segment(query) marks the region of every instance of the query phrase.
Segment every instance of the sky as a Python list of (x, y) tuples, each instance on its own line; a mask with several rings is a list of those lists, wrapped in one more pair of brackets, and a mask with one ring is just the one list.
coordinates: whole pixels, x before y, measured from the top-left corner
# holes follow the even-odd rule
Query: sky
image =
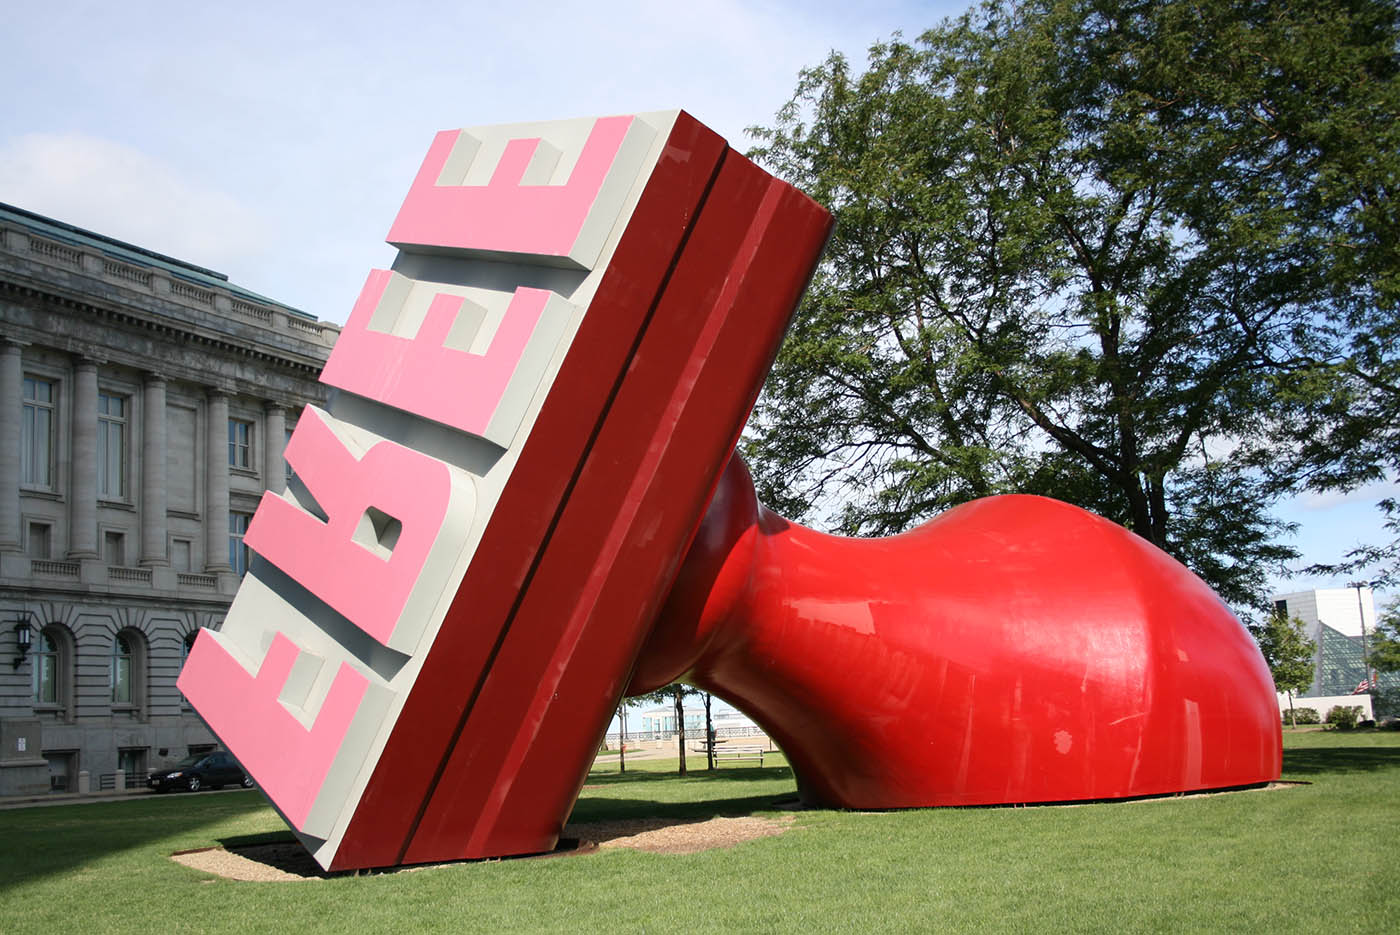
[[(238, 285), (328, 320), (343, 323), (370, 268), (389, 266), (395, 253), (383, 239), (435, 131), (472, 125), (684, 108), (740, 149), (748, 148), (747, 126), (770, 124), (797, 84), (798, 73), (836, 50), (859, 64), (870, 44), (901, 30), (909, 38), (968, 6), (961, 0), (922, 3), (832, 0), (547, 3), (543, 2), (367, 3), (98, 3), (12, 4), (5, 14), (6, 54), (0, 57), (0, 200), (225, 273)], [(1282, 506), (1280, 517), (1300, 524), (1301, 565), (1335, 559), (1359, 543), (1383, 541), (1375, 500), (1400, 493), (1393, 482), (1340, 496), (1298, 498)], [(1295, 578), (1276, 582), (1281, 591), (1344, 584), (1345, 578)]]

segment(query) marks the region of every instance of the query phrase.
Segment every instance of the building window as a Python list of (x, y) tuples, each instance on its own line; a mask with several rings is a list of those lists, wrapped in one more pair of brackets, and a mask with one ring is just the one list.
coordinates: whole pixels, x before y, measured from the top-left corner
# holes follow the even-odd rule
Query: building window
[(171, 540), (170, 547), (172, 569), (177, 572), (189, 573), (192, 569), (192, 540), (175, 538)]
[(71, 634), (60, 624), (48, 624), (34, 638), (34, 647), (31, 651), (32, 663), (32, 695), (36, 709), (42, 708), (51, 709), (58, 708), (60, 716), (66, 720), (71, 720), (72, 677), (74, 645)]
[(253, 470), (253, 422), (237, 419), (230, 419), (228, 429), (228, 463), (232, 467), (248, 470)]
[(121, 532), (104, 531), (104, 560), (107, 565), (121, 567), (125, 565), (125, 534)]
[(54, 382), (32, 377), (24, 377), (23, 384), (22, 420), (20, 447), (21, 469), (21, 483), (30, 486), (51, 489), (55, 486), (53, 472), (56, 431), (56, 386)]
[(36, 704), (43, 705), (57, 705), (61, 703), (60, 685), (61, 667), (61, 646), (50, 631), (46, 630), (39, 634), (37, 642), (38, 646), (33, 658), (33, 697)]
[(47, 523), (35, 522), (28, 522), (26, 529), (25, 554), (28, 558), (45, 560), (51, 558), (51, 525)]
[[(181, 647), (180, 670), (182, 672), (194, 645), (198, 635), (198, 628), (187, 633), (181, 641)], [(182, 704), (188, 708), (189, 704), (188, 700), (181, 692), (181, 698)]]
[(144, 785), (146, 780), (146, 764), (147, 750), (143, 748), (126, 748), (119, 750), (118, 768), (124, 772), (125, 783), (127, 788), (136, 788)]
[(114, 704), (129, 705), (133, 704), (134, 651), (131, 639), (125, 633), (119, 633), (114, 638), (110, 672), (111, 690), (111, 699)]
[(127, 425), (129, 413), (129, 401), (124, 397), (101, 393), (99, 399), (97, 434), (97, 476), (99, 496), (108, 499), (124, 499), (127, 494)]
[(76, 757), (76, 753), (72, 751), (53, 752), (45, 750), (43, 754), (48, 763), (50, 783), (50, 791), (56, 793), (75, 791), (73, 780), (73, 767)]
[(248, 551), (244, 543), (244, 537), (247, 531), (252, 514), (232, 511), (229, 515), (229, 563), (234, 573), (241, 576), (246, 573), (248, 566)]

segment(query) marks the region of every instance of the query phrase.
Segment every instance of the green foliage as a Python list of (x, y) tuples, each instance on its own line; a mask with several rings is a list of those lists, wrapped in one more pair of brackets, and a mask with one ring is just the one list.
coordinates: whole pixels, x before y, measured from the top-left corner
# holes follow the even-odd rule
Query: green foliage
[(1361, 712), (1361, 706), (1340, 706), (1330, 708), (1324, 719), (1326, 724), (1338, 730), (1348, 731), (1355, 728), (1360, 718)]
[(686, 754), (687, 733), (684, 718), (684, 698), (701, 694), (700, 690), (679, 682), (674, 682), (650, 692), (630, 698), (629, 702), (648, 702), (658, 704), (669, 704), (673, 706), (676, 725), (676, 737), (678, 748), (678, 771), (681, 776), (687, 775), (688, 765)]
[(897, 38), (873, 46), (863, 74), (837, 54), (803, 73), (793, 98), (770, 128), (758, 129), (755, 157), (833, 209), (837, 225), (826, 256), (767, 383), (744, 447), (762, 497), (780, 511), (855, 534), (894, 533), (969, 498), (1010, 491), (1051, 494), (1115, 519), (1183, 560), (1233, 603), (1261, 605), (1268, 574), (1293, 556), (1267, 506), (1308, 471), (1295, 450), (1280, 453), (1280, 395), (1291, 394), (1295, 430), (1311, 407), (1297, 387), (1306, 381), (1333, 388), (1331, 374), (1363, 344), (1362, 331), (1382, 323), (1377, 303), (1394, 300), (1396, 223), (1388, 192), (1400, 174), (1394, 8), (1377, 0), (1326, 0), (1306, 5), (1221, 0), (1140, 2), (1092, 0), (995, 0), (910, 42)]
[(1391, 729), (1400, 729), (1400, 710), (1400, 688), (1393, 687), (1389, 688), (1382, 687), (1373, 690), (1371, 694), (1374, 713), (1378, 726), (1387, 719), (1392, 719)]
[(1260, 623), (1250, 625), (1249, 630), (1258, 645), (1273, 678), (1276, 690), (1290, 694), (1306, 690), (1312, 684), (1315, 668), (1316, 643), (1307, 638), (1305, 622), (1296, 617), (1291, 618), (1276, 609)]
[(1314, 709), (1306, 707), (1299, 707), (1291, 710), (1283, 715), (1284, 720), (1293, 724), (1314, 725), (1321, 723), (1321, 718), (1318, 712)]
[(1369, 658), (1371, 666), (1379, 672), (1400, 672), (1400, 600), (1390, 604), (1377, 622), (1369, 647)]

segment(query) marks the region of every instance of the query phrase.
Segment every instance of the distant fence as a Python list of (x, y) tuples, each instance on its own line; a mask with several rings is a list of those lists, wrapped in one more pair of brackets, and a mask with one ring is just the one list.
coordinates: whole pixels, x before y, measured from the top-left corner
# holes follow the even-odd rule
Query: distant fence
[[(716, 739), (765, 737), (763, 731), (755, 725), (715, 728)], [(655, 731), (635, 730), (629, 729), (626, 735), (627, 742), (634, 743), (675, 740), (677, 731)], [(705, 734), (704, 727), (694, 728), (687, 727), (685, 733), (688, 741), (704, 742)], [(609, 746), (617, 745), (621, 738), (619, 732), (614, 731), (607, 734), (605, 740)]]

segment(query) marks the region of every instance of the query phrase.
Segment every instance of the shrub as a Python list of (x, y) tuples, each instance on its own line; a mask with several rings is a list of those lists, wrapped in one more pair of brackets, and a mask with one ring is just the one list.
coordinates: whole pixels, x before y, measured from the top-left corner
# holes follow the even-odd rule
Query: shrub
[(1361, 714), (1361, 706), (1344, 706), (1340, 705), (1332, 708), (1327, 712), (1326, 723), (1337, 730), (1350, 730), (1356, 727)]
[(1400, 688), (1390, 687), (1386, 688), (1379, 688), (1372, 691), (1373, 710), (1378, 721), (1382, 719), (1400, 717)]
[[(1296, 723), (1300, 725), (1309, 724), (1316, 724), (1320, 723), (1320, 718), (1318, 712), (1312, 708), (1304, 707), (1295, 707), (1293, 713)], [(1282, 714), (1282, 720), (1285, 725), (1290, 724), (1290, 717), (1289, 712), (1285, 710)]]

